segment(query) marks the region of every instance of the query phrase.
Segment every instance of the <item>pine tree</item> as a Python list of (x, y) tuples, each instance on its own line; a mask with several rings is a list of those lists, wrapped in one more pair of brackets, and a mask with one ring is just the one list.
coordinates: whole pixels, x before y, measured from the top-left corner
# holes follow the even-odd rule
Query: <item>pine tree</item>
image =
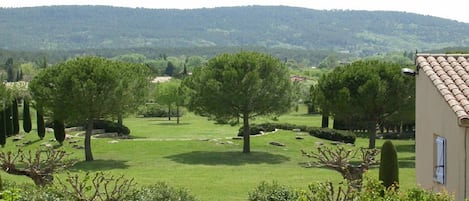
[(16, 98), (15, 98), (12, 103), (12, 111), (13, 129), (13, 133), (14, 135), (19, 134), (20, 129), (19, 124), (19, 118), (18, 103)]
[(1, 147), (4, 147), (6, 143), (6, 122), (5, 113), (3, 109), (1, 112), (0, 110), (0, 143)]
[(37, 119), (37, 129), (38, 135), (41, 140), (45, 137), (45, 127), (44, 118), (42, 114), (41, 114), (39, 110), (38, 109), (36, 114), (37, 116), (36, 121)]
[(391, 141), (387, 140), (388, 141), (385, 141), (381, 149), (381, 157), (379, 171), (379, 180), (383, 182), (383, 185), (387, 188), (394, 184), (398, 184), (399, 180), (399, 171), (397, 155), (396, 149)]
[(64, 140), (65, 140), (65, 126), (63, 122), (63, 121), (58, 120), (54, 120), (53, 122), (53, 126), (54, 134), (56, 141), (60, 143), (60, 145), (62, 145)]
[(31, 131), (32, 127), (31, 117), (30, 112), (29, 103), (26, 98), (25, 100), (24, 98), (23, 107), (23, 130), (27, 133), (29, 133)]

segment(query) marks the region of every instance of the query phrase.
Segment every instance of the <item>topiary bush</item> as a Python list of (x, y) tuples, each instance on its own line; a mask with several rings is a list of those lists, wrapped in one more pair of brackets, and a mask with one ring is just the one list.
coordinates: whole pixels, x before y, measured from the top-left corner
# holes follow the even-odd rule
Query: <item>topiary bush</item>
[(93, 128), (96, 129), (103, 129), (108, 133), (112, 133), (114, 132), (119, 134), (120, 135), (129, 135), (130, 133), (130, 129), (124, 125), (120, 125), (117, 123), (112, 121), (106, 120), (95, 120), (93, 123)]
[(379, 170), (379, 180), (383, 182), (381, 183), (387, 188), (394, 184), (398, 184), (399, 182), (399, 168), (398, 163), (397, 152), (392, 142), (388, 140), (386, 141), (385, 141), (381, 148), (381, 156)]
[[(298, 125), (286, 123), (265, 123), (261, 124), (254, 124), (250, 125), (250, 135), (257, 135), (263, 132), (271, 132), (277, 129), (288, 130), (299, 129), (304, 132), (308, 132), (309, 134), (318, 138), (348, 143), (354, 144), (356, 137), (355, 133), (348, 131), (342, 130), (338, 130), (326, 128), (311, 127), (302, 125)], [(243, 136), (243, 126), (238, 131), (238, 136)]]
[[(275, 131), (275, 128), (273, 127), (268, 127), (268, 126), (252, 124), (249, 128), (250, 130), (250, 135), (258, 135), (262, 133), (260, 132), (270, 132)], [(238, 131), (238, 136), (243, 136), (243, 132), (244, 126), (242, 126)]]
[(125, 200), (140, 201), (194, 201), (198, 200), (185, 189), (172, 187), (167, 184), (163, 182), (160, 182), (155, 184), (147, 186), (144, 186), (139, 189), (135, 190), (126, 197)]
[(356, 135), (352, 132), (343, 130), (338, 130), (326, 128), (310, 128), (309, 131), (310, 135), (323, 139), (324, 139), (341, 142), (354, 144), (356, 139)]
[(257, 186), (255, 190), (249, 193), (248, 198), (249, 201), (294, 201), (298, 200), (298, 194), (293, 190), (292, 190), (286, 186), (282, 185), (279, 185), (276, 181), (271, 184), (270, 184), (266, 182), (262, 182), (261, 184)]

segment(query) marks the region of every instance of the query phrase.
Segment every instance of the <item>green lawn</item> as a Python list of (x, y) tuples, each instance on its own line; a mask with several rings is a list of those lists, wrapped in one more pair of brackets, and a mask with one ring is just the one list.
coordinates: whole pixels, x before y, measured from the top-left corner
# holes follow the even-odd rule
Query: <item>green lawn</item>
[[(170, 121), (163, 118), (128, 118), (123, 121), (132, 131), (131, 135), (136, 139), (120, 140), (116, 143), (109, 143), (114, 139), (93, 139), (92, 146), (95, 162), (79, 162), (70, 171), (104, 171), (116, 175), (124, 175), (135, 180), (140, 185), (152, 184), (158, 181), (164, 181), (174, 186), (187, 188), (199, 199), (205, 201), (230, 200), (246, 200), (248, 193), (254, 189), (261, 181), (274, 181), (296, 188), (306, 188), (308, 184), (314, 181), (324, 181), (328, 180), (339, 181), (342, 177), (334, 171), (320, 168), (304, 168), (300, 164), (309, 160), (301, 155), (300, 149), (311, 150), (315, 148), (315, 142), (322, 141), (328, 145), (328, 141), (316, 138), (304, 133), (296, 133), (289, 131), (279, 131), (275, 133), (251, 138), (251, 154), (242, 154), (242, 141), (230, 139), (237, 134), (239, 126), (217, 125), (203, 118), (188, 113), (181, 120), (181, 124), (177, 125), (174, 120)], [(415, 167), (414, 141), (402, 140), (394, 140), (401, 166), (400, 173), (401, 188), (405, 189), (415, 186)], [(320, 116), (314, 115), (304, 115), (300, 113), (293, 113), (288, 115), (279, 117), (279, 121), (314, 126), (320, 126)], [(71, 157), (84, 160), (84, 151), (75, 149), (66, 141), (62, 148), (72, 153)], [(7, 175), (1, 172), (2, 178), (18, 182), (32, 182), (25, 177)], [(19, 144), (23, 141), (15, 142), (8, 140), (5, 150), (17, 149), (15, 144)], [(366, 147), (369, 139), (358, 138), (357, 147), (361, 146)], [(43, 141), (37, 141), (24, 149), (36, 149)], [(269, 145), (271, 141), (283, 142), (286, 147), (280, 147)], [(34, 130), (25, 140), (37, 140)], [(371, 176), (377, 176), (377, 169), (371, 169)], [(49, 133), (44, 141), (50, 140), (54, 136)], [(295, 135), (301, 135), (305, 138), (301, 140), (295, 139)], [(377, 140), (377, 146), (381, 146), (384, 140)], [(254, 122), (262, 122), (268, 120), (260, 118)]]

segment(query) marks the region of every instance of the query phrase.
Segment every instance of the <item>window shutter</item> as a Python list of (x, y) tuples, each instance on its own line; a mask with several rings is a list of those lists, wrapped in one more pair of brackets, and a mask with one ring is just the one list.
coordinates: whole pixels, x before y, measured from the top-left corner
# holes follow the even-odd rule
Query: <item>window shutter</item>
[(445, 138), (439, 137), (437, 137), (436, 140), (436, 161), (435, 174), (436, 178), (435, 178), (437, 182), (443, 184), (445, 183), (446, 155), (446, 142)]

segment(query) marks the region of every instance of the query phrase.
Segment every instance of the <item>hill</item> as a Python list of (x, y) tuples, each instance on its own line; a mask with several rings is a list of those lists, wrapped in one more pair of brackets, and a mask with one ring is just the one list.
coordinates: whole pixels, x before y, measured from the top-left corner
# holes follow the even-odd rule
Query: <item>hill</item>
[(259, 46), (273, 48), (329, 50), (354, 53), (356, 55), (365, 55), (393, 51), (437, 49), (452, 46), (469, 46), (469, 24), (440, 18), (403, 12), (334, 10), (330, 11), (280, 6), (255, 6), (184, 10), (164, 9), (123, 8), (100, 6), (53, 6), (49, 7), (15, 8), (0, 8), (0, 48), (12, 50), (57, 50), (148, 47), (196, 47)]

